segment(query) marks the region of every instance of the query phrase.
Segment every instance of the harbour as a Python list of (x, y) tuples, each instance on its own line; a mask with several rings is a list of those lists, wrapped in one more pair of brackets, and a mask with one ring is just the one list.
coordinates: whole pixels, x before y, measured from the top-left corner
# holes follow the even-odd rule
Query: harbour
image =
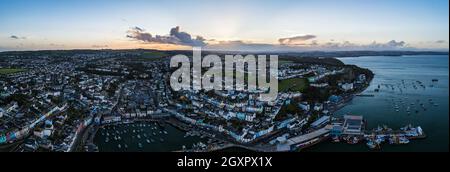
[[(376, 151), (399, 152), (407, 151), (420, 152), (448, 151), (448, 79), (448, 55), (441, 56), (411, 56), (389, 57), (380, 56), (347, 58), (340, 58), (344, 63), (353, 64), (370, 69), (376, 74), (370, 86), (360, 94), (373, 94), (373, 97), (360, 96), (356, 96), (345, 106), (335, 112), (336, 117), (340, 117), (346, 114), (362, 115), (368, 121), (367, 128), (376, 130), (382, 128), (392, 128), (398, 130), (407, 126), (420, 126), (426, 133), (426, 139), (416, 138), (406, 144), (389, 144), (389, 139), (386, 139), (381, 149), (369, 149)], [(334, 143), (331, 141), (322, 142), (311, 148), (303, 151), (322, 152), (361, 152), (368, 151), (368, 145), (364, 144), (351, 145), (344, 142)], [(367, 136), (370, 136), (372, 130), (368, 130)], [(377, 137), (375, 136), (372, 141), (376, 141)]]
[(184, 148), (191, 148), (191, 147), (204, 139), (197, 136), (185, 136), (185, 132), (171, 125), (168, 125), (163, 122), (135, 121), (135, 122), (107, 125), (100, 127), (93, 141), (100, 152), (164, 152), (180, 150)]
[[(332, 124), (314, 133), (310, 133), (310, 137), (302, 135), (297, 138), (293, 138), (288, 146), (278, 151), (342, 151), (420, 151), (447, 150), (448, 139), (445, 135), (448, 131), (441, 130), (432, 124), (436, 124), (448, 129), (448, 124), (434, 121), (433, 116), (437, 116), (447, 122), (449, 117), (442, 114), (448, 114), (448, 106), (439, 106), (439, 104), (448, 104), (445, 95), (448, 91), (448, 86), (445, 81), (448, 81), (448, 75), (438, 76), (434, 75), (421, 77), (405, 76), (397, 74), (391, 75), (383, 73), (386, 66), (382, 66), (379, 70), (372, 67), (367, 68), (375, 70), (375, 78), (369, 87), (361, 93), (345, 98), (345, 103), (335, 108), (333, 118), (342, 119), (345, 115), (352, 114), (362, 116), (366, 122), (358, 135), (344, 134), (336, 138), (331, 134)], [(167, 130), (168, 136), (161, 139), (169, 141), (169, 137), (173, 137), (184, 144), (169, 146), (157, 138), (152, 140), (159, 143), (154, 145), (150, 139), (146, 139), (142, 129), (134, 129), (135, 133), (128, 129), (133, 135), (129, 140), (141, 140), (131, 144), (123, 143), (115, 144), (108, 149), (100, 148), (100, 151), (119, 151), (127, 149), (129, 151), (270, 151), (277, 151), (274, 145), (264, 146), (259, 145), (247, 146), (229, 143), (203, 144), (208, 142), (206, 137), (200, 139), (201, 135), (212, 138), (215, 134), (204, 135), (202, 131), (184, 133), (190, 131), (191, 127), (179, 122), (175, 119), (169, 118), (169, 123), (174, 124), (169, 126), (174, 128)], [(119, 137), (109, 137), (110, 142), (120, 142)], [(163, 131), (151, 132), (147, 135), (159, 136)], [(101, 147), (109, 144), (101, 140), (96, 142)], [(410, 57), (385, 57), (389, 58), (412, 58)], [(133, 128), (135, 126), (126, 124), (125, 126)], [(438, 146), (425, 146), (431, 143)], [(110, 130), (106, 127), (100, 130)], [(366, 57), (370, 59), (378, 57)], [(351, 59), (344, 58), (343, 61)], [(449, 69), (444, 67), (444, 71)], [(177, 131), (168, 131), (173, 129)], [(122, 139), (127, 136), (121, 136)]]

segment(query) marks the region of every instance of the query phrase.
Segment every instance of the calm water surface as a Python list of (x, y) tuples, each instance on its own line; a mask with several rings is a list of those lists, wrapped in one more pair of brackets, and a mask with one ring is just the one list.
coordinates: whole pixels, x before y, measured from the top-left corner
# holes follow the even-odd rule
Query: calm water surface
[[(449, 143), (449, 66), (448, 55), (422, 56), (412, 56), (390, 57), (380, 56), (364, 57), (340, 58), (345, 64), (354, 64), (358, 66), (372, 70), (376, 74), (370, 86), (362, 93), (367, 94), (374, 94), (376, 97), (357, 97), (353, 99), (351, 103), (337, 112), (336, 115), (342, 115), (346, 114), (361, 115), (368, 121), (368, 128), (374, 128), (380, 125), (384, 124), (394, 129), (397, 129), (408, 124), (416, 126), (421, 126), (424, 130), (428, 137), (423, 140), (413, 140), (407, 145), (382, 145), (382, 151), (448, 151)], [(367, 147), (363, 144), (357, 145), (349, 145), (342, 143), (329, 143), (325, 142), (313, 147), (309, 151), (368, 151)], [(382, 84), (394, 85), (394, 90), (390, 87), (386, 87)], [(425, 88), (422, 88), (417, 81), (421, 81)], [(380, 85), (380, 92), (373, 91)], [(399, 113), (395, 109), (396, 104), (399, 108)], [(432, 82), (432, 79), (438, 79), (438, 82)], [(408, 106), (411, 112), (407, 113)], [(425, 108), (421, 107), (421, 102)], [(432, 99), (431, 104), (429, 99)]]

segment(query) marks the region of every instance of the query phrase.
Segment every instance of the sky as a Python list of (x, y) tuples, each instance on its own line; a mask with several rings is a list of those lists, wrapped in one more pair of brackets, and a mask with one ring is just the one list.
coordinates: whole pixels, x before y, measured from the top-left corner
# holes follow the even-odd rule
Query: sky
[(205, 49), (216, 50), (271, 51), (301, 51), (370, 50), (426, 50), (449, 51), (449, 0), (308, 0), (160, 0), (40, 0), (0, 0), (0, 51), (58, 49), (118, 49), (149, 48), (166, 50), (175, 49), (189, 49), (193, 46), (200, 46)]

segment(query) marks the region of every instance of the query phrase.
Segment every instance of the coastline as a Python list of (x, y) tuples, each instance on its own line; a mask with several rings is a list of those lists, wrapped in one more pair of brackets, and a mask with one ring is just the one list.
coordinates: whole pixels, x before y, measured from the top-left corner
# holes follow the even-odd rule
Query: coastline
[[(273, 138), (280, 135), (284, 133), (280, 130), (277, 130), (272, 133), (264, 136), (250, 143), (242, 144), (244, 143), (238, 143), (233, 140), (227, 139), (229, 140), (220, 140), (229, 143), (229, 144), (219, 147), (215, 147), (211, 150), (206, 151), (220, 151), (232, 147), (238, 147), (254, 151), (265, 152), (269, 150), (274, 150), (273, 146), (263, 146), (267, 144), (261, 144), (261, 140), (267, 140), (267, 138)], [(196, 127), (197, 128), (193, 128), (187, 124), (173, 117), (158, 119), (157, 120), (153, 119), (136, 119), (128, 120), (124, 123), (144, 122), (153, 121), (164, 122), (184, 132), (193, 130), (199, 132), (204, 132), (204, 129)], [(370, 76), (368, 84), (365, 84), (364, 87), (358, 89), (350, 94), (344, 96), (343, 102), (340, 102), (331, 109), (329, 109), (331, 114), (346, 106), (354, 97), (355, 95), (359, 94), (367, 89), (370, 85), (373, 79), (374, 74), (372, 73)], [(306, 148), (327, 140), (326, 138), (322, 138), (313, 144), (306, 146), (298, 150), (306, 149)], [(218, 139), (213, 137), (212, 137), (207, 133), (203, 133), (210, 139)], [(117, 124), (121, 124), (124, 122), (120, 122)], [(106, 124), (109, 125), (116, 125), (114, 124)], [(217, 134), (221, 134), (219, 133), (213, 132)], [(222, 134), (226, 138), (227, 136)], [(180, 151), (179, 149), (174, 151)], [(210, 132), (212, 131), (207, 131)], [(94, 136), (95, 138), (95, 133)]]

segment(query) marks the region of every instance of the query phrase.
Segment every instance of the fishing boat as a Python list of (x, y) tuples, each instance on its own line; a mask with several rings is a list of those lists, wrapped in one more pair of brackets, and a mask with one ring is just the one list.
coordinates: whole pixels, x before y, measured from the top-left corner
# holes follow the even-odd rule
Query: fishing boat
[(384, 134), (383, 136), (379, 135), (377, 135), (375, 140), (374, 141), (375, 143), (380, 144), (384, 142), (385, 140)]
[(168, 132), (164, 130), (163, 132), (164, 134), (168, 134)]
[(106, 136), (105, 143), (108, 143), (109, 142), (109, 138), (107, 137)]
[(360, 140), (356, 137), (350, 137), (347, 141), (348, 144), (357, 144), (359, 141)]
[(405, 137), (399, 137), (399, 139), (398, 143), (401, 144), (408, 144), (410, 141)]
[(160, 142), (164, 142), (164, 139), (162, 138), (160, 138)]
[(401, 127), (400, 130), (405, 131), (411, 130), (413, 128), (411, 124), (406, 125), (405, 127)]
[(380, 145), (372, 141), (369, 141), (365, 144), (371, 149), (380, 149)]
[(146, 139), (146, 142), (149, 143), (150, 143), (150, 140)]
[(336, 143), (340, 142), (340, 140), (338, 136), (335, 136), (332, 138), (332, 142)]
[(389, 144), (396, 144), (397, 140), (396, 142), (397, 138), (396, 136), (392, 136), (390, 137), (389, 138)]
[(139, 139), (142, 137), (138, 134), (137, 137)]
[(118, 144), (118, 148), (121, 149), (121, 144)]
[(141, 148), (143, 147), (141, 143), (138, 143), (138, 147)]
[(376, 129), (374, 129), (375, 132), (379, 132), (383, 131), (383, 128), (382, 127), (378, 125)]

